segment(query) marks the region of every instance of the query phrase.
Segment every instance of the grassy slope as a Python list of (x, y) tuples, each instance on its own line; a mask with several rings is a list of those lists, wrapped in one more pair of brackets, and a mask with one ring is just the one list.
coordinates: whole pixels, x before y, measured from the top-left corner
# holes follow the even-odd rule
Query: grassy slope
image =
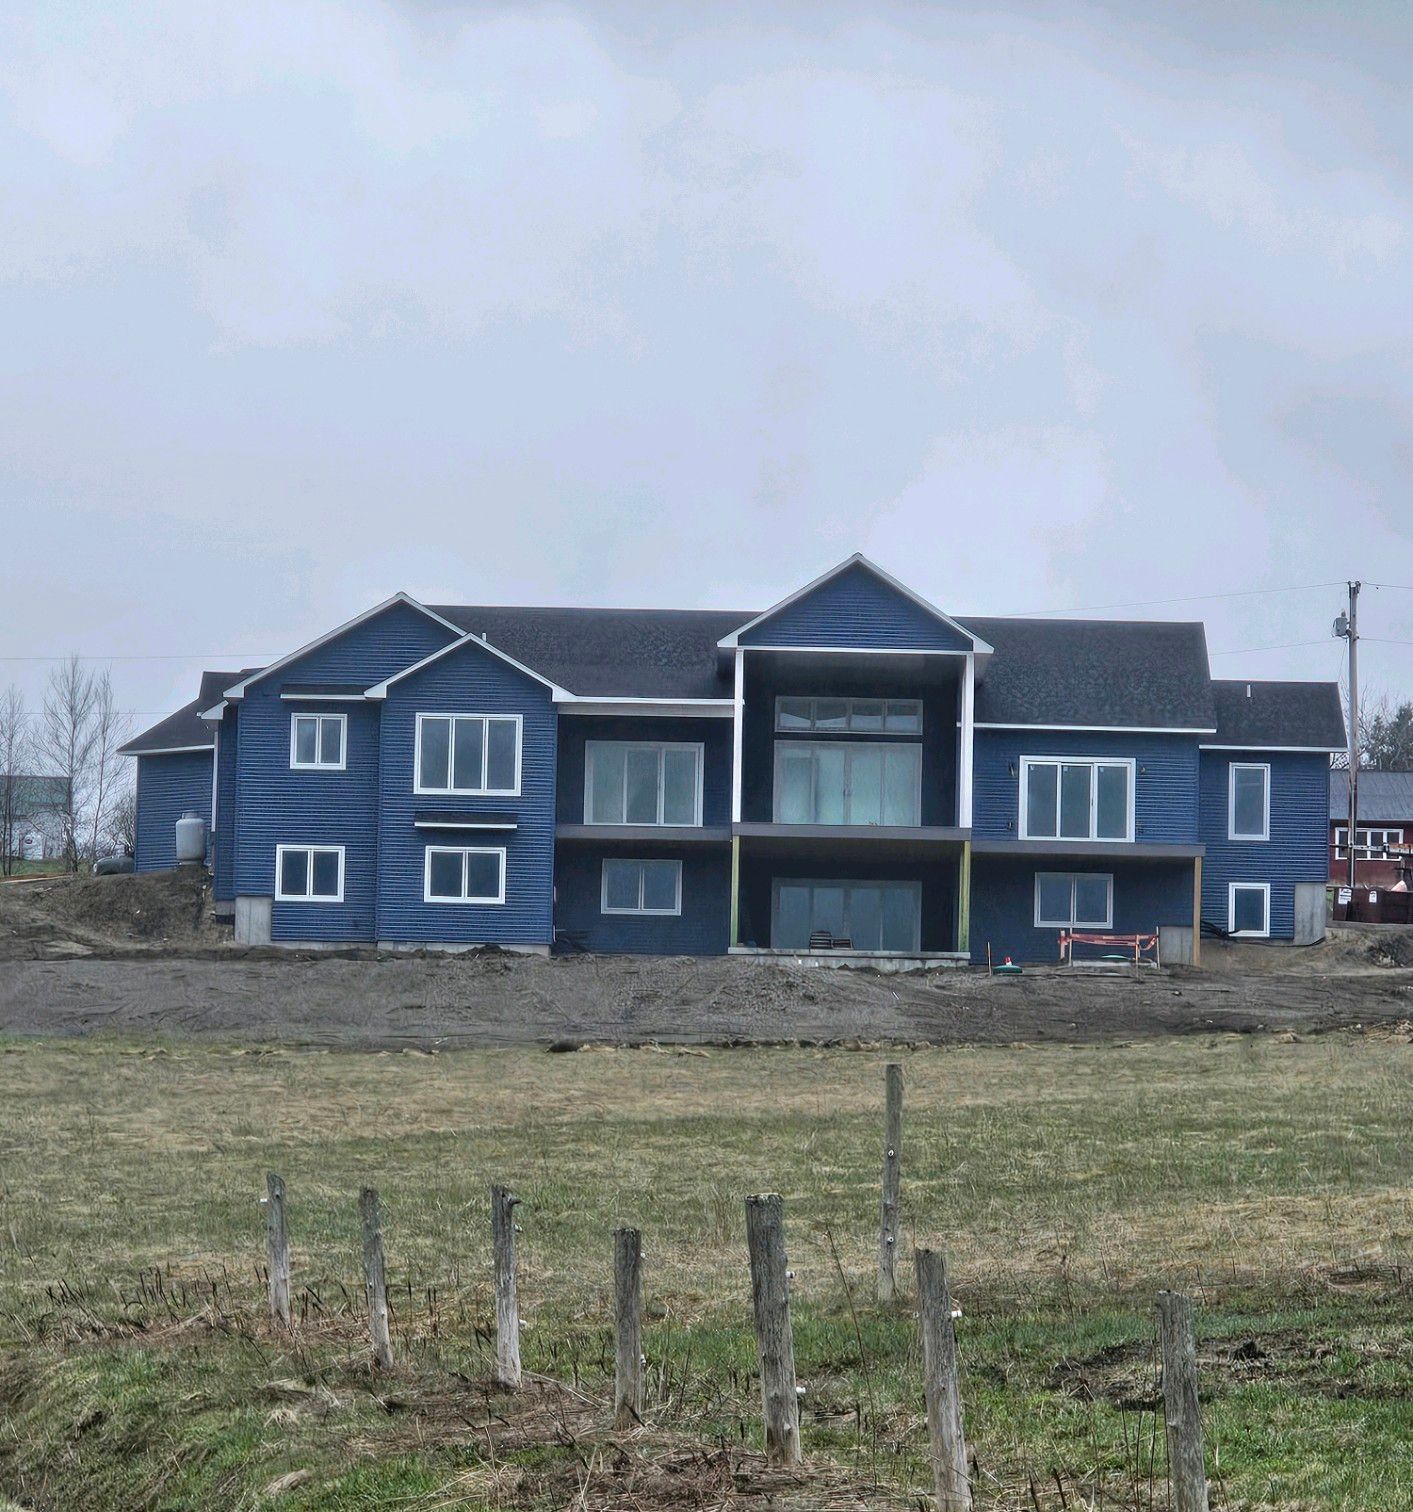
[[(92, 1042), (3, 1046), (0, 1109), (0, 1491), (36, 1508), (250, 1507), (283, 1472), (313, 1472), (277, 1501), (284, 1508), (561, 1506), (583, 1456), (552, 1423), (501, 1442), (466, 1427), (464, 1376), (484, 1375), (489, 1306), (486, 1181), (508, 1179), (522, 1195), (526, 1365), (603, 1396), (612, 1227), (630, 1221), (645, 1230), (653, 1423), (708, 1440), (752, 1435), (756, 1408), (741, 1195), (770, 1188), (786, 1194), (807, 1447), (902, 1489), (926, 1485), (913, 1325), (906, 1309), (880, 1310), (869, 1300), (876, 1229), (882, 1055), (841, 1051), (334, 1054)], [(966, 1318), (959, 1327), (968, 1415), (986, 1506), (1058, 1505), (1061, 1493), (1146, 1506), (1163, 1466), (1152, 1414), (1151, 1294), (1163, 1284), (1198, 1290), (1209, 1443), (1229, 1505), (1295, 1508), (1413, 1506), (1413, 1334), (1403, 1277), (1378, 1266), (1407, 1262), (1413, 1215), (1409, 1170), (1411, 1046), (1342, 1035), (1305, 1042), (1197, 1038), (1126, 1046), (903, 1051), (908, 1096), (904, 1171), (907, 1230), (944, 1246)], [(364, 1371), (357, 1309), (357, 1188), (368, 1182), (382, 1190), (401, 1373), (391, 1392)], [(263, 1172), (286, 1175), (303, 1327), (292, 1346), (266, 1330), (260, 1313)]]

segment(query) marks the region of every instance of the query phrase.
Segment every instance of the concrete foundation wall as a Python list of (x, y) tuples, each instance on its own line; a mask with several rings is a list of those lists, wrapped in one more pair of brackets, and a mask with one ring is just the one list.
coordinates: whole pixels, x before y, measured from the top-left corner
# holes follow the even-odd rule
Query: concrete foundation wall
[(235, 919), (234, 930), (236, 942), (249, 945), (267, 945), (271, 943), (273, 899), (268, 897), (238, 896), (235, 900)]
[(1301, 945), (1315, 943), (1325, 936), (1327, 904), (1327, 888), (1324, 882), (1297, 882), (1294, 887), (1294, 944)]

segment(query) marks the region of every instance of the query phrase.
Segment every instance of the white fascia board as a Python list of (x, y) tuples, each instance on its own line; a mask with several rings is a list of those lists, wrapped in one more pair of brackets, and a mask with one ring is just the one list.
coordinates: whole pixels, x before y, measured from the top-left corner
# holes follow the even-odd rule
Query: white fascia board
[(514, 819), (499, 821), (482, 821), (420, 820), (414, 819), (414, 829), (445, 830), (516, 831), (519, 823)]
[(314, 701), (345, 702), (364, 701), (367, 696), (362, 690), (354, 692), (340, 693), (313, 693), (281, 692), (280, 697), (282, 701), (296, 701), (301, 702)]
[(547, 688), (555, 698), (573, 696), (553, 682), (497, 648), (482, 636), (472, 632), (459, 632), (459, 638), (399, 672), (368, 688), (362, 696), (371, 700), (385, 700), (389, 688), (452, 653), (469, 646), (474, 646), (487, 652)]
[(743, 651), (819, 655), (852, 655), (881, 657), (892, 656), (965, 658), (973, 653), (965, 650), (953, 649), (890, 647), (882, 648), (826, 646), (770, 645), (751, 646), (738, 648)]
[[(740, 637), (853, 566), (861, 565), (893, 589), (968, 640), (976, 654), (985, 655), (993, 652), (993, 648), (927, 600), (860, 553), (855, 553), (720, 640), (718, 646), (724, 649), (735, 649)], [(749, 649), (777, 649), (754, 646)]]
[(138, 757), (154, 755), (185, 754), (214, 751), (214, 744), (189, 745), (135, 750), (125, 746), (119, 748), (117, 754)]
[(589, 697), (570, 694), (556, 694), (554, 701), (561, 714), (591, 716), (633, 716), (733, 718), (734, 701), (730, 699), (678, 699)]
[(1256, 742), (1233, 744), (1199, 743), (1199, 750), (1228, 751), (1260, 751), (1284, 753), (1317, 754), (1327, 755), (1336, 752), (1344, 752), (1347, 748), (1343, 744), (1335, 746), (1295, 746), (1273, 745)]
[(1075, 725), (1041, 723), (978, 722), (973, 727), (978, 730), (1033, 730), (1039, 732), (1067, 732), (1090, 733), (1197, 735), (1216, 733), (1212, 728)]
[(199, 712), (198, 717), (204, 722), (214, 724), (220, 724), (227, 705), (227, 701), (223, 700), (210, 709)]
[(459, 637), (465, 634), (461, 627), (439, 615), (401, 590), (387, 599), (270, 664), (225, 691), (224, 697), (229, 700), (240, 700), (249, 686), (337, 638), (343, 634), (399, 603), (405, 604), (445, 627)]

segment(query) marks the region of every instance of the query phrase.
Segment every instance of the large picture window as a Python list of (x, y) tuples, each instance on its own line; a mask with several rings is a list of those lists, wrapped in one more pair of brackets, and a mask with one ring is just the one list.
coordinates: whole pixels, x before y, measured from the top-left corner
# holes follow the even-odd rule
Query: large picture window
[(506, 852), (503, 848), (427, 846), (424, 865), (424, 901), (430, 903), (464, 904), (468, 903), (503, 904), (505, 900), (505, 872)]
[(622, 858), (608, 858), (603, 861), (602, 876), (601, 911), (605, 914), (680, 915), (682, 903), (682, 864), (680, 860), (637, 860)]
[(343, 846), (276, 845), (275, 900), (286, 902), (341, 902), (343, 897), (345, 851)]
[(702, 785), (703, 747), (699, 744), (607, 742), (589, 741), (585, 750), (585, 823), (594, 824), (661, 826), (699, 826), (702, 822)]
[(1113, 878), (1111, 874), (1091, 873), (1044, 873), (1035, 876), (1035, 925), (1039, 928), (1110, 929), (1113, 921)]
[(774, 822), (787, 824), (917, 826), (920, 822), (921, 786), (921, 746), (912, 743), (776, 741), (775, 750)]
[(812, 935), (828, 935), (832, 941), (847, 941), (849, 949), (916, 954), (920, 948), (921, 888), (916, 882), (888, 881), (780, 879), (775, 880), (771, 943), (775, 949), (809, 950)]
[(1229, 770), (1229, 839), (1264, 841), (1269, 839), (1270, 795), (1270, 765), (1263, 763), (1233, 763)]
[(1131, 841), (1134, 834), (1134, 761), (1121, 759), (1022, 757), (1020, 764), (1020, 831), (1021, 838)]
[(415, 788), (416, 793), (514, 796), (520, 794), (521, 716), (418, 714), (416, 727)]

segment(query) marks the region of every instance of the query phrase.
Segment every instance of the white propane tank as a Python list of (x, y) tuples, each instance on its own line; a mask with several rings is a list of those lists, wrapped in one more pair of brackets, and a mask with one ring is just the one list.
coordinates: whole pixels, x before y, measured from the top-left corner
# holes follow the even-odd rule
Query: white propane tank
[(178, 866), (203, 864), (206, 847), (206, 824), (200, 815), (188, 810), (175, 824), (176, 857)]

